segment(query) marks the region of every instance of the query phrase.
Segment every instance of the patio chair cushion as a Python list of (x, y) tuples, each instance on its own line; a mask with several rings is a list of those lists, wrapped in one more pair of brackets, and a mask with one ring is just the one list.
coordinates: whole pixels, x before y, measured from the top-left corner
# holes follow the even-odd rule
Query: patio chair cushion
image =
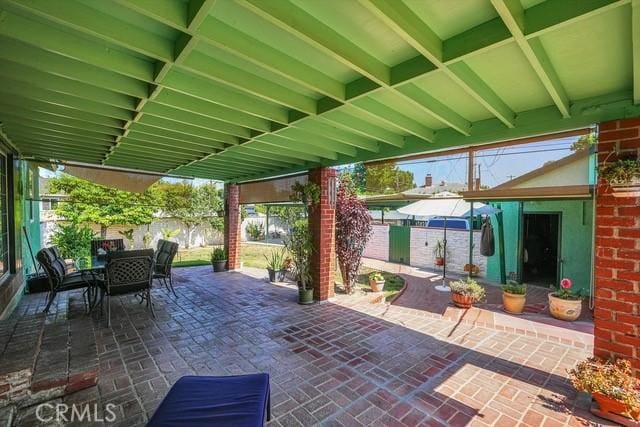
[(149, 422), (148, 426), (154, 427), (179, 426), (187, 426), (191, 427), (200, 426), (263, 426), (269, 418), (270, 391), (268, 374), (261, 373), (248, 375), (220, 377), (200, 376), (186, 376), (181, 378), (173, 385)]

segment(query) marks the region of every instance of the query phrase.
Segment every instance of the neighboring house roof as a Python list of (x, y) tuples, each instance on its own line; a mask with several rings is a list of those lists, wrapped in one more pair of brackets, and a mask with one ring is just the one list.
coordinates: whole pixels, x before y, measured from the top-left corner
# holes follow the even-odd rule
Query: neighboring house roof
[(555, 161), (547, 163), (541, 167), (490, 189), (478, 191), (465, 191), (461, 193), (466, 200), (548, 199), (559, 198), (591, 198), (591, 187), (589, 167), (590, 163), (590, 150), (581, 150)]
[(458, 196), (461, 191), (467, 188), (467, 184), (457, 183), (451, 183), (441, 182), (434, 185), (416, 187), (399, 193), (389, 194), (363, 196), (363, 198), (370, 208), (377, 207), (396, 207), (403, 206), (416, 201), (436, 197), (440, 197), (443, 193), (447, 197)]

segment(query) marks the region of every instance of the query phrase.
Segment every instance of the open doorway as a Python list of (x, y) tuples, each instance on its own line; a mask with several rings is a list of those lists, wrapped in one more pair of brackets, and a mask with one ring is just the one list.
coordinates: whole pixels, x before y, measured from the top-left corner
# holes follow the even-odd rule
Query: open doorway
[(546, 287), (557, 284), (559, 279), (560, 230), (561, 218), (561, 213), (524, 213), (523, 218), (523, 231), (522, 240), (523, 244), (522, 279), (524, 283)]

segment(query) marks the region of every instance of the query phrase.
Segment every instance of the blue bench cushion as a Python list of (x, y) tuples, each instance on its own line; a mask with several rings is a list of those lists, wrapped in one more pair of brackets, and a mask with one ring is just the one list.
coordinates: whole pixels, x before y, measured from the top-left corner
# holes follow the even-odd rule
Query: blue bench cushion
[(263, 426), (269, 415), (270, 395), (269, 378), (268, 374), (252, 374), (250, 375), (218, 377), (202, 376), (186, 376), (179, 379), (170, 390), (152, 417), (148, 425), (153, 427), (166, 426)]

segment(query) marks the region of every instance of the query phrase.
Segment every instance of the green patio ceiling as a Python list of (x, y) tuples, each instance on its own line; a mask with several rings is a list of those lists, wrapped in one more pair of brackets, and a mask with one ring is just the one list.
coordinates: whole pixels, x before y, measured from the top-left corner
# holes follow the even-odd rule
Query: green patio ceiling
[(241, 181), (295, 172), (319, 166), (394, 157), (584, 127), (602, 120), (640, 115), (640, 0), (188, 0), (0, 0), (0, 119), (3, 131), (24, 157), (63, 160), (230, 181)]

